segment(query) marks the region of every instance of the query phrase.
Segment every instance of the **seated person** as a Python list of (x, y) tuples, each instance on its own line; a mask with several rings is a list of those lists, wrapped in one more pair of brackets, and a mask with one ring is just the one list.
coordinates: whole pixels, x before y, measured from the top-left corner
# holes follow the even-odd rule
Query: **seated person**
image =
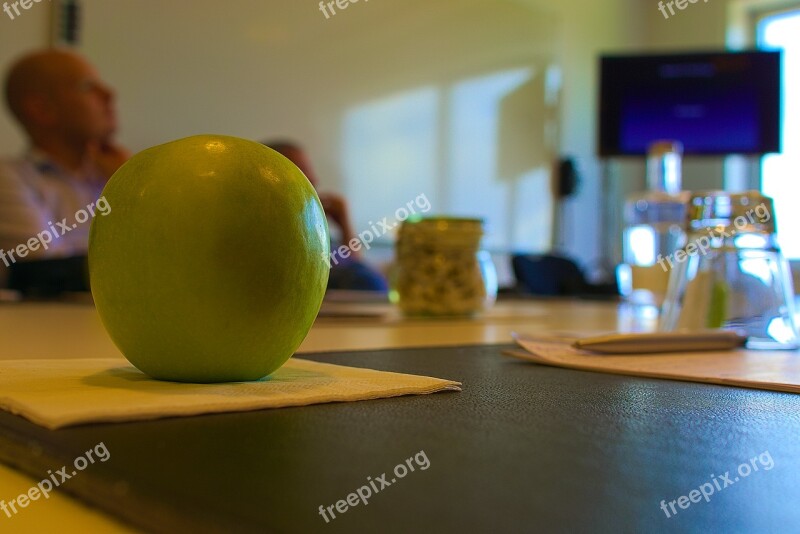
[[(363, 262), (360, 252), (353, 250), (347, 259), (336, 256), (336, 261), (331, 263), (331, 269), (328, 284), (328, 289), (388, 291), (387, 283), (383, 276)], [(348, 243), (357, 236), (351, 224), (347, 202), (343, 197), (335, 193), (318, 193), (321, 202), (329, 221), (336, 225), (331, 229), (339, 232), (337, 243)], [(295, 164), (306, 176), (316, 190), (318, 182), (317, 178), (303, 149), (297, 144), (290, 142), (263, 143), (283, 155)], [(332, 245), (331, 249), (336, 248)]]
[[(30, 53), (12, 64), (5, 81), (5, 98), (10, 111), (24, 129), (29, 141), (29, 149), (19, 158), (0, 162), (0, 279), (4, 269), (10, 271), (9, 285), (25, 293), (41, 284), (45, 293), (56, 293), (60, 290), (88, 289), (86, 273), (79, 258), (86, 256), (90, 221), (76, 221), (76, 213), (97, 202), (108, 178), (131, 154), (112, 142), (116, 127), (113, 91), (101, 81), (93, 67), (83, 58), (71, 52), (53, 49)], [(51, 236), (51, 242), (45, 244), (45, 231)]]

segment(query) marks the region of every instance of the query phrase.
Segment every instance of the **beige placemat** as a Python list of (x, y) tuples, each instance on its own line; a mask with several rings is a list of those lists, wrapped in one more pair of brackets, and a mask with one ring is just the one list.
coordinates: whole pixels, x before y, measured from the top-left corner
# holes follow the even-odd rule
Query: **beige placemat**
[(742, 350), (651, 354), (645, 355), (612, 355), (592, 353), (574, 348), (566, 343), (537, 341), (518, 339), (517, 343), (526, 350), (514, 350), (504, 351), (508, 355), (546, 365), (607, 373), (744, 387), (794, 393), (800, 393), (800, 354), (796, 351), (762, 351)]
[(356, 401), (444, 391), (460, 391), (460, 383), (436, 378), (349, 367), (293, 358), (271, 376), (259, 381), (218, 384), (185, 384), (152, 380), (122, 359), (20, 360), (0, 361), (0, 409), (22, 416), (37, 424), (52, 429), (84, 423), (128, 421), (224, 412), (243, 411), (334, 402)]

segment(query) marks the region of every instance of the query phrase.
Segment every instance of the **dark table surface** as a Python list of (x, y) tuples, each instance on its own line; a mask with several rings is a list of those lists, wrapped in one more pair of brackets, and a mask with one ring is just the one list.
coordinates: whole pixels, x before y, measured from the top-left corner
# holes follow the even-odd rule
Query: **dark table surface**
[[(800, 396), (736, 388), (627, 377), (551, 368), (506, 358), (497, 346), (374, 351), (343, 354), (303, 355), (309, 359), (383, 370), (429, 375), (463, 381), (463, 392), (121, 424), (88, 425), (50, 432), (9, 414), (0, 414), (0, 459), (40, 480), (102, 441), (111, 456), (106, 462), (95, 462), (56, 491), (65, 491), (147, 531), (182, 532), (800, 532)], [(341, 513), (335, 504), (370, 483), (372, 496)], [(319, 513), (320, 506), (333, 508), (327, 520)], [(404, 474), (397, 464), (415, 467)], [(47, 513), (41, 503), (36, 513)]]

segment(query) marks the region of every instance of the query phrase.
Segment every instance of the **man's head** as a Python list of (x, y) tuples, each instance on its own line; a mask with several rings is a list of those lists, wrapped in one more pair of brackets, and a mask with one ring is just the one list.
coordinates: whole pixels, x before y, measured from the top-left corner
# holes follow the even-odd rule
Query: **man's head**
[(77, 54), (62, 50), (53, 49), (29, 53), (13, 64), (7, 75), (5, 83), (5, 95), (9, 109), (34, 140), (43, 136), (56, 136), (71, 143), (106, 142), (116, 130), (116, 120), (113, 91), (101, 81), (96, 71), (87, 61)]
[(307, 155), (302, 147), (295, 143), (290, 141), (279, 141), (275, 142), (268, 142), (262, 143), (278, 152), (291, 161), (303, 172), (316, 189), (317, 183), (316, 177)]

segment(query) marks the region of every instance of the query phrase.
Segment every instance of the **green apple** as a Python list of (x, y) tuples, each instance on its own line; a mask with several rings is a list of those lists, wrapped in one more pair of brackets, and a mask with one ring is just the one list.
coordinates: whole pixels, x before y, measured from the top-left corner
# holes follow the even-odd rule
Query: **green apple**
[(155, 379), (201, 383), (257, 380), (275, 371), (289, 359), (307, 334), (320, 308), (330, 269), (323, 260), (329, 253), (329, 234), (324, 212), (312, 185), (291, 161), (261, 144), (230, 136), (200, 135), (174, 141), (145, 150), (129, 160), (110, 179), (103, 192), (111, 211), (93, 219), (89, 240), (89, 265), (91, 289), (100, 318), (116, 346), (133, 365)]

